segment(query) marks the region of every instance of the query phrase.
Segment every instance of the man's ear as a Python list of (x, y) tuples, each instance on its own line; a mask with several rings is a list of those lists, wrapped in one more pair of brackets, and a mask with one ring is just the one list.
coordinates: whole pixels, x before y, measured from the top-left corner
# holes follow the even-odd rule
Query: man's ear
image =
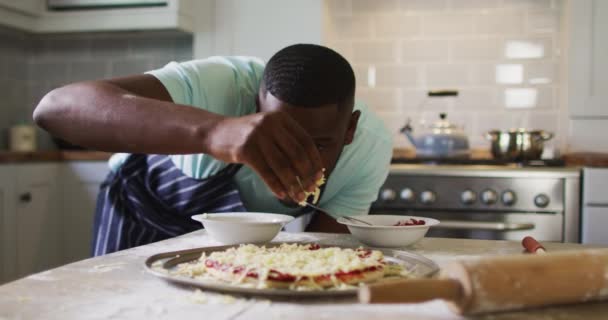
[(354, 139), (354, 137), (356, 130), (359, 118), (361, 114), (360, 110), (357, 110), (352, 113), (350, 118), (348, 127), (346, 132), (344, 144), (346, 145), (351, 144)]

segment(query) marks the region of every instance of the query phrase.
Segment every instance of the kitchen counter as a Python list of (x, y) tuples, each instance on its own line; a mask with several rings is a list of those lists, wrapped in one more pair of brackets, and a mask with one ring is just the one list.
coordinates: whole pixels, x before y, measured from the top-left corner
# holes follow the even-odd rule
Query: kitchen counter
[[(567, 167), (608, 167), (608, 153), (590, 152), (575, 152), (573, 153), (566, 153), (561, 157)], [(395, 159), (416, 159), (416, 154), (415, 149), (409, 148), (394, 148), (392, 158)], [(493, 158), (490, 149), (478, 148), (471, 150), (470, 160), (490, 160)]]
[[(436, 300), (420, 304), (383, 305), (362, 305), (356, 303), (354, 297), (337, 300), (294, 300), (270, 301), (264, 298), (250, 299), (197, 291), (191, 288), (172, 285), (146, 272), (143, 267), (146, 258), (156, 253), (219, 244), (206, 235), (204, 229), (180, 237), (104, 256), (81, 261), (37, 274), (0, 286), (0, 319), (30, 319), (34, 318), (55, 319), (182, 319), (194, 318), (217, 319), (389, 319), (465, 319), (452, 313), (443, 301)], [(518, 242), (456, 239), (427, 238), (408, 249), (434, 260), (440, 265), (453, 259), (472, 259), (484, 256), (499, 255), (522, 252)], [(608, 312), (608, 303), (585, 304), (479, 316), (475, 319), (576, 319), (604, 319)], [(310, 233), (281, 233), (276, 241), (317, 241), (325, 244), (348, 245), (357, 244), (349, 235)], [(576, 244), (546, 243), (545, 247), (550, 251), (578, 249), (584, 247)]]
[[(393, 159), (412, 159), (416, 158), (416, 153), (415, 149), (411, 148), (393, 148)], [(483, 160), (492, 159), (492, 155), (489, 149), (485, 148), (479, 148), (473, 149), (471, 151), (470, 159), (475, 160)]]
[(564, 160), (566, 161), (567, 165), (576, 166), (593, 167), (604, 168), (608, 167), (608, 153), (588, 152), (577, 152), (564, 155)]
[(0, 164), (5, 163), (23, 163), (46, 162), (71, 161), (107, 161), (113, 153), (94, 151), (62, 151), (58, 150), (56, 151), (46, 151), (24, 152), (0, 151)]

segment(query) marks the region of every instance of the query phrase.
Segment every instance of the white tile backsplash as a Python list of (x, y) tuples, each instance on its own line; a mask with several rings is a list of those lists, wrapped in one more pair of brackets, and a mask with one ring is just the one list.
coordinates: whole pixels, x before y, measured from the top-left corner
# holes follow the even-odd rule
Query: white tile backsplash
[[(554, 1), (550, 0), (507, 0), (502, 3), (505, 8), (522, 9), (529, 9), (527, 8), (536, 9), (541, 9), (545, 10), (550, 9), (555, 7)], [(454, 1), (460, 1), (456, 0)]]
[(495, 79), (496, 83), (501, 84), (522, 84), (523, 82), (524, 73), (523, 72), (524, 68), (522, 64), (498, 64), (495, 68), (496, 72), (495, 73)]
[(449, 43), (441, 40), (405, 40), (401, 42), (401, 49), (400, 54), (401, 62), (405, 64), (425, 62), (447, 62), (449, 58)]
[(524, 13), (517, 12), (513, 13), (498, 13), (500, 14), (492, 13), (486, 14), (484, 13), (476, 16), (477, 21), (477, 25), (476, 29), (478, 34), (501, 35), (518, 35), (523, 33), (525, 26)]
[(437, 13), (447, 9), (448, 4), (448, 0), (400, 0), (399, 6), (402, 11), (414, 14), (418, 13), (433, 12)]
[(399, 89), (378, 89), (362, 88), (358, 88), (356, 93), (357, 99), (360, 99), (370, 106), (374, 106), (374, 110), (381, 112), (391, 113), (400, 111), (399, 104)]
[(416, 16), (400, 15), (379, 15), (375, 17), (374, 22), (375, 36), (378, 38), (411, 37), (421, 34), (421, 27), (420, 18)]
[(410, 87), (414, 87), (420, 85), (419, 74), (419, 69), (415, 66), (403, 66), (396, 65), (392, 66), (376, 66), (376, 82), (377, 86), (382, 87), (397, 88)]
[(554, 109), (555, 107), (553, 87), (549, 86), (537, 86), (533, 87), (511, 87), (503, 89), (501, 99), (499, 103), (508, 109)]
[(502, 49), (503, 57), (507, 59), (541, 59), (554, 57), (554, 49), (551, 37), (543, 37), (541, 38), (508, 38), (503, 43)]
[(333, 0), (329, 1), (325, 1), (325, 3), (328, 9), (327, 11), (331, 14), (337, 16), (347, 15), (351, 15), (352, 13), (352, 1), (350, 0)]
[(417, 113), (426, 110), (434, 111), (439, 112), (448, 108), (449, 107), (450, 99), (429, 99), (427, 96), (427, 91), (423, 89), (402, 89), (401, 102), (400, 106), (402, 110), (405, 110), (409, 113)]
[(473, 10), (477, 11), (481, 10), (498, 8), (501, 2), (500, 0), (450, 0), (450, 8), (456, 10)]
[(366, 15), (372, 13), (386, 13), (388, 14), (396, 12), (398, 9), (398, 0), (381, 0), (377, 1), (361, 0), (352, 0), (352, 7), (353, 13), (358, 14), (364, 14)]
[(466, 14), (444, 14), (442, 15), (429, 15), (424, 17), (422, 26), (423, 34), (427, 36), (474, 35), (474, 16)]
[[(0, 113), (0, 150), (6, 148), (5, 130), (16, 123), (32, 122), (32, 113), (36, 105), (45, 94), (57, 87), (73, 82), (105, 78), (138, 73), (162, 66), (170, 61), (180, 61), (192, 59), (192, 35), (179, 32), (162, 31), (136, 32), (84, 33), (48, 34), (42, 35), (30, 34), (0, 27), (0, 94), (3, 98), (2, 109)], [(38, 145), (40, 149), (51, 149), (55, 146), (49, 135), (38, 129)]]
[(547, 62), (545, 63), (540, 63), (526, 64), (524, 69), (525, 81), (528, 84), (534, 85), (539, 84), (546, 84), (553, 83), (558, 81), (559, 64), (555, 62)]
[(439, 88), (444, 87), (457, 88), (463, 85), (470, 84), (472, 81), (471, 67), (466, 64), (428, 64), (425, 69), (426, 73), (426, 79), (425, 83), (428, 88)]
[(454, 106), (456, 111), (465, 110), (474, 110), (488, 112), (496, 109), (497, 100), (496, 96), (496, 89), (493, 87), (481, 87), (479, 88), (466, 88), (459, 90), (459, 96), (454, 99)]
[(469, 61), (492, 60), (498, 59), (500, 55), (500, 43), (498, 39), (494, 38), (479, 38), (477, 39), (459, 39), (451, 41), (451, 47), (452, 59), (455, 61)]
[(348, 16), (344, 17), (340, 16), (341, 17), (334, 17), (329, 19), (328, 23), (325, 24), (326, 28), (325, 32), (326, 34), (325, 38), (330, 41), (334, 40), (353, 39), (367, 39), (371, 38), (372, 32), (372, 19), (368, 16)]
[(372, 41), (353, 42), (352, 46), (354, 52), (353, 57), (355, 61), (367, 63), (397, 63), (398, 42), (392, 41), (382, 41), (370, 40)]
[(527, 31), (530, 33), (553, 33), (559, 31), (559, 14), (554, 11), (532, 11), (528, 12), (527, 19)]
[[(485, 147), (489, 145), (481, 134), (492, 129), (507, 129), (521, 126), (557, 132), (556, 142), (563, 139), (559, 124), (560, 115), (556, 97), (560, 89), (559, 77), (561, 0), (398, 0), (394, 1), (340, 0), (332, 4), (333, 0), (326, 0), (327, 17), (324, 41), (348, 57), (355, 70), (358, 86), (358, 98), (366, 101), (389, 125), (395, 136), (395, 146), (408, 146), (407, 141), (397, 132), (407, 118), (435, 120), (439, 112), (447, 112), (453, 122), (463, 125), (471, 136), (471, 142), (474, 147)], [(454, 99), (427, 99), (427, 90), (458, 89), (460, 94)]]

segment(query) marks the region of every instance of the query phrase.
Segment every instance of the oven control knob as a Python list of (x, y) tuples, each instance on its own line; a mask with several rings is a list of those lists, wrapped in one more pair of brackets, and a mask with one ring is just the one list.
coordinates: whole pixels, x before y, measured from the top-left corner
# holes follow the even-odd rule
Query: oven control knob
[(539, 194), (534, 198), (534, 202), (537, 207), (544, 208), (548, 206), (550, 202), (550, 198), (545, 194)]
[(489, 205), (496, 203), (498, 197), (496, 192), (493, 190), (489, 189), (484, 191), (481, 193), (481, 200), (484, 204)]
[(420, 197), (420, 201), (424, 204), (431, 204), (435, 202), (436, 200), (436, 194), (433, 192), (428, 190), (426, 191), (421, 192)]
[(462, 203), (468, 205), (473, 204), (476, 200), (477, 196), (475, 192), (471, 190), (464, 190), (461, 195), (461, 199)]
[(396, 192), (393, 190), (389, 188), (382, 190), (380, 196), (381, 200), (386, 201), (392, 201), (396, 199)]
[(514, 192), (510, 190), (507, 190), (502, 193), (501, 198), (502, 203), (507, 206), (511, 206), (515, 204), (517, 200), (516, 196)]
[(406, 202), (411, 202), (414, 200), (415, 196), (415, 194), (413, 190), (409, 188), (404, 188), (406, 189), (401, 190), (400, 195), (401, 200), (405, 201)]

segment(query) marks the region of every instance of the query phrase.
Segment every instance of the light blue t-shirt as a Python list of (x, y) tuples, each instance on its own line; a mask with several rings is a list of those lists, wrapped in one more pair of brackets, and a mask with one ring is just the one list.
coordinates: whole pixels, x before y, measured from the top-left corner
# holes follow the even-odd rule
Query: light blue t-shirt
[[(227, 116), (242, 116), (256, 112), (255, 98), (263, 75), (264, 63), (259, 59), (248, 57), (212, 57), (205, 59), (180, 63), (172, 62), (160, 69), (148, 72), (159, 80), (165, 87), (175, 103), (189, 105)], [(354, 107), (361, 113), (353, 142), (345, 147), (328, 181), (318, 206), (337, 216), (367, 214), (371, 203), (376, 199), (378, 191), (388, 174), (390, 160), (392, 153), (392, 137), (382, 121), (369, 110), (363, 103), (357, 102)], [(249, 211), (294, 214), (301, 209), (285, 207), (276, 199), (260, 177), (249, 167), (243, 166), (235, 176), (235, 181), (244, 205)], [(173, 163), (188, 176), (195, 178), (204, 178), (214, 174), (223, 168), (227, 164), (205, 154), (171, 155)], [(116, 170), (124, 161), (129, 154), (114, 154), (110, 161), (111, 170)]]

